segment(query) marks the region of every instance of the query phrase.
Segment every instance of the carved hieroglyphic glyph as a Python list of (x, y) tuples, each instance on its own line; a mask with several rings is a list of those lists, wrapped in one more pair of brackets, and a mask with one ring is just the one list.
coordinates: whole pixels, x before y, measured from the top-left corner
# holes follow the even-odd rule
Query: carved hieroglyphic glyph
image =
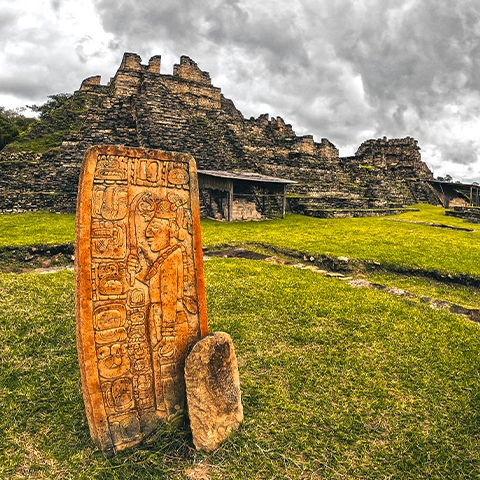
[(76, 285), (77, 342), (84, 398), (91, 434), (106, 456), (138, 443), (161, 422), (175, 422), (182, 418), (185, 408), (184, 364), (187, 347), (208, 333), (199, 220), (198, 188), (195, 162), (190, 155), (160, 151), (110, 146), (89, 148), (84, 161), (77, 204)]

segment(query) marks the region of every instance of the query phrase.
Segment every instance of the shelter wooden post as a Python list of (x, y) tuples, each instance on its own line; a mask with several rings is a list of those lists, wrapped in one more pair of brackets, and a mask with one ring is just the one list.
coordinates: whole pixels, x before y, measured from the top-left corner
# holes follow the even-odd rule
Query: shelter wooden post
[(228, 193), (228, 216), (227, 221), (230, 222), (232, 221), (233, 203), (233, 195), (234, 197), (233, 188), (233, 181), (230, 182), (230, 187)]

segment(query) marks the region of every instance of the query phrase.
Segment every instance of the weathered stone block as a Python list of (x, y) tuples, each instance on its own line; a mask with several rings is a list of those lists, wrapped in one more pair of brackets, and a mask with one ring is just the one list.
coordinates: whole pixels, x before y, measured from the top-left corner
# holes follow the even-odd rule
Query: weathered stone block
[(217, 332), (202, 339), (196, 343), (187, 357), (185, 365), (185, 376), (187, 396), (188, 413), (195, 446), (198, 450), (212, 451), (223, 441), (227, 438), (231, 431), (237, 428), (243, 419), (243, 414), (238, 367), (232, 340), (228, 334), (221, 332)]

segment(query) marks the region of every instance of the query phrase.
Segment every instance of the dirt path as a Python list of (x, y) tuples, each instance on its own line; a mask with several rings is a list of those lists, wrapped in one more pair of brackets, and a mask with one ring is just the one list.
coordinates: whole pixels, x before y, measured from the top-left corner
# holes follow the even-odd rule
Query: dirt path
[[(312, 257), (308, 258), (304, 256), (304, 262), (297, 262), (254, 252), (241, 248), (234, 248), (224, 250), (209, 252), (205, 258), (213, 257), (228, 258), (242, 258), (254, 260), (263, 260), (271, 263), (280, 264), (303, 270), (307, 270), (330, 277), (334, 277), (346, 282), (351, 286), (357, 288), (368, 288), (383, 291), (394, 296), (414, 299), (418, 299), (421, 303), (426, 304), (435, 309), (447, 309), (454, 314), (465, 316), (474, 321), (480, 323), (480, 309), (469, 309), (441, 299), (434, 299), (429, 297), (416, 295), (405, 290), (395, 287), (391, 287), (371, 282), (363, 278), (355, 278), (355, 274), (348, 275), (338, 272), (326, 270), (312, 264)], [(338, 257), (342, 261), (348, 261), (347, 257)]]
[[(262, 250), (273, 250), (285, 255), (278, 256), (274, 254), (260, 253), (242, 248), (227, 248), (220, 250), (213, 250), (205, 249), (204, 254), (205, 261), (211, 257), (228, 258), (242, 258), (252, 260), (260, 260), (310, 271), (347, 282), (351, 286), (357, 288), (366, 288), (380, 290), (394, 296), (415, 299), (436, 309), (447, 309), (452, 313), (465, 316), (476, 322), (480, 322), (480, 309), (468, 309), (444, 300), (418, 296), (403, 289), (381, 285), (362, 278), (365, 272), (379, 270), (406, 275), (427, 277), (448, 284), (459, 284), (480, 287), (480, 279), (459, 275), (447, 275), (436, 272), (426, 272), (415, 270), (393, 271), (377, 262), (367, 262), (345, 257), (308, 257), (299, 252), (283, 251), (275, 249), (270, 246), (262, 245)], [(0, 272), (20, 273), (33, 272), (44, 274), (54, 273), (64, 270), (73, 271), (73, 244), (68, 244), (57, 246), (42, 246), (5, 248), (0, 253)]]

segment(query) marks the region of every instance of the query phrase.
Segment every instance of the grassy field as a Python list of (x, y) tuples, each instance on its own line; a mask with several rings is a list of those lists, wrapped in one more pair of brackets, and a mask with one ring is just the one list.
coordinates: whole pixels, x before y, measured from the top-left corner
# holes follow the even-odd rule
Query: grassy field
[[(442, 208), (421, 204), (419, 212), (411, 212), (392, 217), (318, 219), (297, 215), (289, 215), (284, 219), (265, 222), (245, 222), (221, 223), (208, 220), (202, 221), (203, 243), (206, 248), (223, 244), (245, 246), (260, 243), (280, 248), (297, 250), (309, 256), (322, 255), (344, 256), (364, 260), (378, 261), (384, 264), (474, 275), (480, 277), (480, 263), (472, 259), (480, 257), (480, 228), (456, 218), (445, 216)], [(0, 216), (0, 247), (8, 245), (57, 244), (74, 241), (74, 216), (39, 213)], [(426, 225), (427, 222), (471, 229), (475, 231), (452, 230)]]
[[(459, 219), (445, 216), (443, 208), (426, 205), (418, 205), (418, 210), (395, 216), (351, 219), (318, 219), (296, 215), (287, 215), (286, 219), (261, 222), (220, 223), (208, 220), (202, 220), (203, 243), (206, 248), (213, 249), (223, 246), (235, 246), (260, 251), (273, 248), (278, 250), (295, 251), (309, 258), (325, 255), (335, 257), (340, 256), (380, 263), (386, 270), (381, 274), (368, 273), (370, 280), (407, 289), (413, 293), (456, 302), (466, 307), (480, 308), (479, 289), (450, 285), (423, 278), (397, 275), (399, 269), (416, 269), (426, 273), (435, 272), (445, 275), (470, 275), (480, 279), (480, 228), (475, 224), (466, 223)], [(8, 262), (12, 263), (11, 255), (2, 254), (2, 247), (74, 242), (74, 216), (39, 213), (0, 216), (0, 269)], [(465, 230), (453, 230), (431, 225), (447, 225)], [(393, 277), (388, 271), (394, 271)]]
[(39, 212), (13, 215), (0, 215), (0, 247), (11, 246), (20, 246), (42, 244), (60, 244), (74, 241), (75, 235), (75, 216), (66, 214), (59, 215)]
[[(10, 479), (246, 479), (476, 479), (480, 477), (480, 345), (479, 326), (464, 317), (433, 309), (409, 298), (398, 298), (381, 291), (354, 288), (335, 278), (262, 261), (213, 258), (205, 262), (208, 307), (211, 331), (229, 331), (234, 341), (239, 362), (245, 418), (240, 430), (212, 454), (198, 453), (193, 448), (188, 430), (161, 430), (148, 444), (106, 460), (91, 443), (84, 413), (76, 354), (72, 272), (47, 273), (0, 274), (0, 478)], [(477, 274), (478, 233), (446, 230), (417, 223), (392, 221), (385, 218), (322, 220), (291, 216), (286, 220), (233, 225), (203, 222), (204, 243), (210, 247), (223, 244), (248, 245), (252, 242), (276, 244), (317, 255), (327, 253), (437, 268), (433, 251), (436, 246), (445, 254), (448, 241), (466, 260), (451, 258), (441, 266), (448, 272)], [(476, 289), (450, 288), (442, 283), (382, 273), (375, 280), (476, 305)], [(446, 223), (463, 227), (470, 225), (443, 216), (441, 210), (427, 207), (418, 212), (394, 218), (418, 222)], [(414, 230), (416, 239), (429, 251), (403, 244), (399, 234), (403, 229)], [(47, 243), (50, 231), (35, 232), (33, 243)], [(397, 256), (385, 257), (388, 243), (396, 239)], [(6, 219), (0, 216), (1, 235)], [(52, 216), (50, 227), (61, 216)]]
[(447, 224), (455, 227), (476, 229), (477, 225), (469, 224), (452, 217), (445, 217), (443, 209), (422, 204), (420, 212), (411, 212), (393, 217), (319, 219), (297, 215), (289, 215), (286, 219), (268, 222), (270, 226), (262, 222), (253, 222), (222, 224), (220, 229), (214, 221), (205, 221), (202, 225), (205, 247), (224, 243), (243, 245), (258, 242), (283, 248), (288, 248), (304, 252), (308, 257), (321, 254), (356, 258), (364, 260), (374, 260), (386, 265), (401, 266), (468, 274), (480, 276), (480, 263), (473, 260), (480, 257), (480, 231), (469, 232), (458, 230), (452, 230), (426, 225), (418, 222)]

